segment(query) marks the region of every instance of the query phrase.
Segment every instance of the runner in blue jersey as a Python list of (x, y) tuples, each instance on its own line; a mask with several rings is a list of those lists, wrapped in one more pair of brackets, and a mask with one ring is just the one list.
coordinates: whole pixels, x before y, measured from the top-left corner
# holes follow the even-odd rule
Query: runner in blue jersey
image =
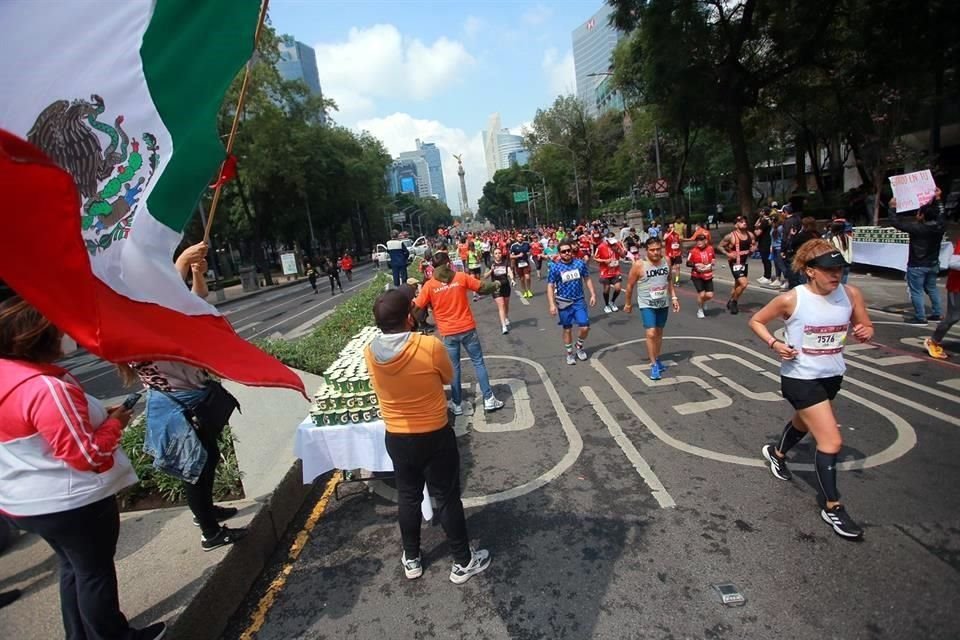
[[(571, 243), (565, 240), (558, 245), (560, 260), (551, 264), (548, 276), (547, 294), (550, 314), (558, 316), (558, 323), (562, 328), (562, 333), (566, 355), (567, 365), (576, 365), (576, 358), (586, 360), (588, 356), (583, 347), (589, 332), (590, 321), (587, 307), (584, 297), (584, 282), (590, 296), (588, 304), (592, 307), (596, 305), (596, 294), (586, 263), (574, 257), (575, 249)], [(575, 358), (572, 326), (578, 325), (579, 333), (576, 345)]]

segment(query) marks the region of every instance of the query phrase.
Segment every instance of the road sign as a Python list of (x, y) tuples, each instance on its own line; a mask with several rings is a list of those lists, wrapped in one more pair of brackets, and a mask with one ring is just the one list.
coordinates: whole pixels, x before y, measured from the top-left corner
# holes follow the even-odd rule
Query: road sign
[(661, 193), (668, 193), (669, 187), (667, 180), (662, 178), (659, 178), (655, 181), (653, 191), (658, 194)]
[(514, 203), (525, 203), (529, 201), (529, 191), (514, 191), (513, 194)]
[(392, 215), (392, 221), (395, 223), (402, 223), (406, 222), (406, 213), (396, 213)]
[(282, 254), (281, 255), (281, 259), (283, 275), (296, 275), (298, 271), (295, 252), (287, 252)]
[(654, 194), (654, 198), (659, 199), (666, 198), (670, 197), (668, 192), (658, 192)]

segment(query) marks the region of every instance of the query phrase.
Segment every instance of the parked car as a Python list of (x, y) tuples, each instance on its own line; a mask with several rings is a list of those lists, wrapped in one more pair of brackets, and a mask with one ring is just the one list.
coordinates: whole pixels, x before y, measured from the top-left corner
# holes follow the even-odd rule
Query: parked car
[[(423, 257), (426, 252), (429, 248), (429, 243), (425, 236), (421, 236), (414, 240), (407, 238), (402, 239), (403, 244), (405, 245), (410, 253), (410, 261), (416, 256)], [(389, 263), (389, 255), (385, 244), (378, 243), (371, 257), (372, 260), (378, 269), (381, 268)]]

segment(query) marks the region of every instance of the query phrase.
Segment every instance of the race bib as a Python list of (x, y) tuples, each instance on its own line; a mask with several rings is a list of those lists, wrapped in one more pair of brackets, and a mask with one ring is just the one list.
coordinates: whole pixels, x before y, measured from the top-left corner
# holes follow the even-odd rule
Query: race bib
[(740, 277), (744, 277), (746, 269), (745, 265), (739, 264), (733, 264), (732, 269), (733, 275), (738, 278)]
[(581, 278), (580, 270), (572, 269), (562, 272), (561, 277), (562, 282), (570, 282), (575, 281)]
[(671, 249), (675, 251), (679, 250), (681, 246), (680, 244), (675, 242), (671, 244)]
[(666, 298), (667, 290), (666, 284), (661, 286), (655, 286), (650, 288), (650, 296), (651, 300), (661, 300)]
[(802, 342), (802, 353), (813, 356), (832, 355), (842, 352), (847, 338), (848, 325), (821, 326), (814, 326), (808, 325), (804, 327)]
[(517, 265), (519, 269), (520, 268), (524, 268), (528, 266), (528, 262), (526, 261), (518, 261)]
[(618, 259), (613, 259), (609, 261), (608, 266), (611, 268), (619, 266), (620, 263)]
[(714, 269), (712, 263), (702, 263), (697, 266), (699, 272), (704, 273), (710, 272)]
[(506, 275), (507, 273), (507, 267), (503, 266), (494, 266), (493, 271), (494, 275), (501, 276)]

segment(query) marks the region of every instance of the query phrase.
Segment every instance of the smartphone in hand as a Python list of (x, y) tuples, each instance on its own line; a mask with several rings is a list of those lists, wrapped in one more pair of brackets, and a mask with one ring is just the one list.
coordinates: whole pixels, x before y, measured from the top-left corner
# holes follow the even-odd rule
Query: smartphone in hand
[(132, 410), (136, 404), (142, 396), (142, 393), (132, 393), (126, 397), (122, 404), (122, 407), (127, 410)]

